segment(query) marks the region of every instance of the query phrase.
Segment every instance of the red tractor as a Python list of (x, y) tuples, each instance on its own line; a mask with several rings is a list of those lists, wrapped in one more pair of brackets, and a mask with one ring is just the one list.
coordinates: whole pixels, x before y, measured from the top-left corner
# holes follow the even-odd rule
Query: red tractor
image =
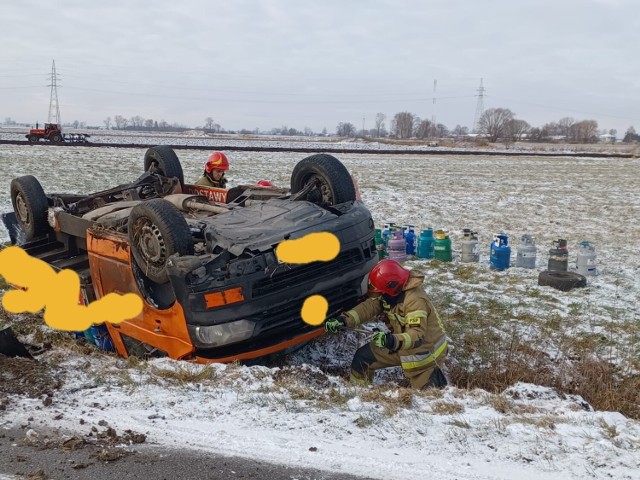
[(30, 129), (29, 133), (26, 137), (30, 143), (37, 143), (42, 138), (46, 139), (53, 143), (60, 143), (64, 141), (64, 138), (59, 125), (51, 123), (44, 123), (44, 129), (35, 128), (37, 129)]

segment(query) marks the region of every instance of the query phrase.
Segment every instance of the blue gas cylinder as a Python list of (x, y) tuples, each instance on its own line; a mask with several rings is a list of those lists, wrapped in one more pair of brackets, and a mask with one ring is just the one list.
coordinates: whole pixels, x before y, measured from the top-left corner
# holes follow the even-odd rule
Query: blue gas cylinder
[(509, 268), (511, 249), (508, 243), (508, 235), (501, 233), (494, 236), (494, 240), (491, 244), (490, 249), (490, 268), (496, 270), (504, 270)]
[(416, 251), (416, 237), (414, 227), (413, 225), (408, 225), (403, 227), (404, 231), (404, 235), (406, 242), (406, 255), (415, 255)]
[(434, 245), (433, 228), (427, 228), (421, 232), (418, 238), (417, 255), (418, 258), (424, 258), (428, 259), (434, 257)]

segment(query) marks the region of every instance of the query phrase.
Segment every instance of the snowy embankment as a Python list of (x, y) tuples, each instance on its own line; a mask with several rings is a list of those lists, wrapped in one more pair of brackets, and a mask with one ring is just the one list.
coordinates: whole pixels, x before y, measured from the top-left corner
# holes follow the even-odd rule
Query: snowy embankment
[[(10, 395), (0, 420), (3, 425), (56, 426), (85, 434), (102, 419), (119, 431), (129, 429), (147, 434), (148, 443), (205, 450), (388, 479), (424, 478), (425, 472), (445, 478), (482, 479), (636, 478), (640, 467), (640, 423), (618, 413), (593, 410), (587, 399), (524, 382), (496, 391), (450, 387), (443, 392), (416, 392), (400, 387), (401, 375), (393, 370), (378, 376), (374, 388), (353, 387), (345, 380), (351, 356), (364, 337), (353, 333), (320, 339), (279, 362), (279, 366), (199, 366), (165, 360), (142, 362), (126, 361), (98, 352), (85, 356), (60, 347), (41, 356), (40, 362), (62, 381), (47, 407), (39, 395)], [(378, 226), (387, 221), (450, 231), (455, 253), (452, 264), (412, 258), (405, 264), (426, 274), (425, 288), (442, 314), (451, 338), (450, 366), (472, 371), (482, 366), (503, 365), (500, 353), (522, 354), (527, 349), (545, 353), (546, 381), (571, 375), (570, 364), (583, 353), (616, 365), (628, 377), (638, 373), (640, 239), (640, 160), (593, 158), (387, 156), (350, 154), (338, 156), (359, 181), (362, 196)], [(6, 179), (6, 187), (0, 190), (0, 212), (11, 210), (8, 183), (16, 175), (35, 174), (48, 192), (89, 192), (103, 189), (132, 180), (142, 169), (143, 150), (130, 149), (0, 146), (0, 177)], [(547, 251), (556, 238), (567, 238), (572, 265), (580, 241), (592, 241), (597, 250), (599, 274), (589, 279), (587, 288), (563, 292), (537, 285), (537, 273), (546, 267)], [(231, 152), (230, 184), (252, 183), (263, 177), (286, 187), (294, 164), (306, 155), (289, 153)], [(537, 270), (514, 268), (499, 273), (489, 269), (489, 242), (498, 231), (508, 233), (514, 250), (522, 233), (534, 234), (538, 248)], [(479, 264), (460, 264), (458, 253), (462, 227), (478, 230), (482, 249)], [(180, 155), (187, 180), (198, 177), (207, 154), (181, 150)], [(0, 227), (0, 242), (9, 239), (6, 231)]]

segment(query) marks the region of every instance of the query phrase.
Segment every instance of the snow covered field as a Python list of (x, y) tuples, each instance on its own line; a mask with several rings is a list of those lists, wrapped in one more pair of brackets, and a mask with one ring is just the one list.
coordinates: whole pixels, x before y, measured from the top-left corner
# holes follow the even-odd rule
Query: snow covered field
[[(379, 376), (373, 388), (352, 387), (343, 378), (354, 350), (363, 339), (354, 334), (319, 339), (275, 366), (194, 366), (162, 359), (138, 364), (97, 352), (90, 356), (55, 349), (40, 357), (65, 379), (50, 407), (37, 409), (42, 399), (12, 396), (6, 411), (0, 412), (0, 425), (29, 425), (34, 431), (46, 424), (84, 433), (103, 419), (118, 430), (130, 429), (147, 434), (148, 442), (232, 454), (387, 479), (417, 479), (430, 475), (462, 479), (566, 479), (597, 478), (636, 479), (640, 470), (640, 423), (615, 412), (594, 411), (582, 397), (557, 393), (554, 389), (521, 382), (500, 392), (449, 387), (442, 394), (415, 392), (398, 387), (400, 376), (394, 370)], [(479, 264), (460, 264), (457, 253), (452, 264), (416, 259), (405, 264), (426, 274), (425, 287), (442, 313), (452, 339), (451, 368), (473, 371), (487, 365), (506, 366), (501, 346), (518, 344), (512, 351), (520, 355), (525, 346), (545, 353), (545, 367), (556, 365), (539, 378), (568, 376), (565, 365), (586, 351), (617, 366), (626, 375), (638, 374), (640, 319), (640, 159), (385, 155), (348, 154), (338, 156), (359, 181), (362, 197), (378, 226), (387, 221), (450, 231), (454, 249), (458, 249), (463, 227), (477, 230), (483, 247)], [(90, 192), (130, 181), (141, 173), (144, 149), (0, 146), (0, 212), (10, 211), (9, 181), (16, 176), (34, 174), (49, 192)], [(537, 285), (537, 272), (546, 268), (548, 249), (556, 238), (567, 238), (572, 264), (580, 241), (593, 241), (598, 255), (598, 276), (590, 278), (587, 288), (563, 292)], [(231, 152), (230, 185), (267, 179), (280, 186), (288, 186), (291, 169), (305, 154), (283, 153)], [(537, 270), (511, 268), (500, 273), (489, 270), (489, 243), (495, 233), (507, 232), (513, 246), (512, 263), (518, 238), (525, 232), (534, 235), (539, 248)], [(178, 151), (187, 181), (198, 177), (208, 152)], [(477, 346), (489, 337), (499, 343), (501, 352)], [(8, 233), (0, 227), (0, 243), (8, 240)]]

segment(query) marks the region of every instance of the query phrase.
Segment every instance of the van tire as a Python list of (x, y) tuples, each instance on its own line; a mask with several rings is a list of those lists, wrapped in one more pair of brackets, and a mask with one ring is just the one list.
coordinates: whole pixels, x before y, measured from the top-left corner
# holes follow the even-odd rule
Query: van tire
[(168, 201), (161, 199), (152, 199), (136, 205), (132, 210), (128, 220), (128, 232), (131, 250), (134, 259), (141, 270), (149, 279), (161, 285), (169, 280), (166, 266), (170, 256), (174, 254), (185, 255), (193, 255), (194, 247), (190, 229), (182, 213)]

